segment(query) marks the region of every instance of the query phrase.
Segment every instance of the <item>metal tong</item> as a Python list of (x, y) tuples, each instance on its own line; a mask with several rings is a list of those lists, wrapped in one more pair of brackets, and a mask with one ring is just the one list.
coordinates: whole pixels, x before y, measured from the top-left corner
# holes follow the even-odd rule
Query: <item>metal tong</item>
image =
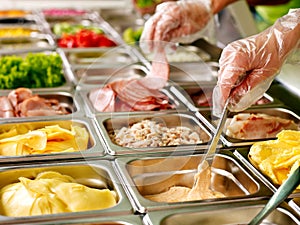
[[(229, 111), (227, 105), (228, 107), (229, 98), (228, 98), (225, 104), (220, 118), (218, 119), (217, 128), (216, 128), (214, 136), (211, 142), (208, 150), (204, 157), (202, 158), (200, 163), (198, 164), (197, 171), (198, 173), (208, 166), (211, 166), (211, 164), (215, 155), (220, 138), (221, 135), (224, 128), (224, 127)], [(195, 179), (194, 183), (194, 187), (196, 185), (197, 181), (197, 179)], [(203, 162), (208, 162), (206, 163)]]

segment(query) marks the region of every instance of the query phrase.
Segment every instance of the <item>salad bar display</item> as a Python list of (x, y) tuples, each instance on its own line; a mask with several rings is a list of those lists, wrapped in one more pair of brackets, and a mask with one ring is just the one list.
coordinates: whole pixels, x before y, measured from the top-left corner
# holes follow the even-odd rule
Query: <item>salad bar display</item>
[[(111, 224), (134, 225), (201, 224), (246, 224), (266, 205), (267, 201), (280, 186), (300, 165), (300, 120), (299, 111), (288, 104), (289, 96), (283, 101), (274, 90), (281, 84), (275, 80), (268, 91), (248, 109), (238, 113), (230, 112), (217, 147), (218, 151), (213, 159), (209, 158), (198, 167), (205, 157), (214, 135), (218, 123), (212, 115), (212, 92), (217, 80), (218, 63), (214, 56), (204, 50), (201, 45), (179, 45), (176, 50), (166, 55), (167, 64), (161, 63), (156, 54), (145, 55), (138, 44), (143, 28), (144, 19), (138, 15), (109, 10), (81, 10), (71, 9), (47, 9), (34, 11), (14, 9), (0, 11), (0, 214), (0, 224), (62, 225), (67, 224), (104, 225)], [(300, 225), (300, 185), (295, 191), (266, 218), (262, 224), (283, 224)], [(153, 82), (153, 76), (159, 76), (160, 82)], [(164, 76), (164, 72), (169, 73), (168, 77)]]

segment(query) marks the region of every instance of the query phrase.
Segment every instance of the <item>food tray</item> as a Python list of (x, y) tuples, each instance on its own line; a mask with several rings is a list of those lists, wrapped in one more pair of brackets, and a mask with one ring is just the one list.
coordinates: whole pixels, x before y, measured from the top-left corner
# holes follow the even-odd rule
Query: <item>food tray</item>
[[(75, 116), (84, 116), (84, 112), (82, 99), (81, 98), (78, 93), (74, 91), (70, 92), (62, 91), (34, 91), (33, 90), (32, 95), (37, 95), (42, 98), (49, 99), (54, 99), (58, 100), (61, 106), (65, 108), (70, 113), (61, 115), (55, 115), (58, 116), (66, 116), (70, 115)], [(4, 119), (7, 123), (8, 119), (10, 121), (22, 119), (23, 119), (24, 121), (25, 117), (20, 117), (2, 118), (0, 116), (0, 120)], [(9, 95), (10, 91), (0, 91), (0, 97)], [(43, 116), (38, 118), (42, 119), (40, 118), (46, 118), (49, 116)], [(26, 117), (29, 118), (29, 119), (34, 117)]]
[[(202, 124), (192, 115), (188, 113), (181, 112), (173, 113), (165, 113), (155, 113), (140, 115), (123, 115), (113, 116), (115, 115), (107, 116), (97, 116), (96, 121), (104, 140), (107, 147), (108, 154), (115, 155), (150, 153), (165, 152), (193, 152), (200, 149), (207, 149), (208, 143), (210, 141), (211, 137), (210, 133), (204, 125)], [(155, 147), (136, 147), (138, 148), (123, 147), (115, 143), (111, 140), (110, 133), (117, 129), (121, 129), (123, 127), (128, 127), (135, 123), (139, 122), (146, 119), (158, 122), (169, 128), (174, 127), (180, 126), (187, 127), (196, 132), (199, 136), (203, 143), (198, 144), (180, 145), (175, 146)]]
[(136, 13), (132, 13), (132, 11), (128, 8), (129, 9), (121, 8), (123, 9), (116, 8), (118, 9), (101, 9), (99, 15), (106, 21), (121, 35), (123, 35), (123, 33), (126, 29), (130, 27), (134, 28), (141, 27), (144, 25), (145, 21), (142, 17)]
[(111, 81), (119, 79), (136, 78), (142, 77), (146, 75), (148, 71), (145, 67), (138, 64), (134, 64), (126, 67), (119, 65), (112, 67), (112, 64), (108, 67), (97, 67), (99, 66), (92, 64), (94, 65), (92, 65), (88, 67), (86, 66), (82, 68), (78, 68), (76, 65), (77, 69), (72, 66), (74, 68), (73, 71), (76, 80), (77, 86), (78, 87), (82, 89), (86, 89), (87, 86), (89, 90), (91, 86), (99, 85), (97, 86), (100, 86), (105, 85)]
[[(55, 220), (55, 225), (145, 225), (142, 220), (142, 216), (138, 215), (124, 215), (120, 214), (112, 216), (100, 216), (97, 214), (94, 215), (90, 214), (85, 218), (83, 215), (81, 219), (76, 217), (72, 218), (68, 218), (64, 220)], [(35, 222), (30, 223), (30, 225), (53, 225), (53, 221), (47, 222), (39, 222), (35, 223)]]
[(68, 22), (77, 23), (83, 20), (90, 20), (94, 17), (92, 17), (92, 12), (87, 10), (69, 9), (65, 9), (55, 8), (53, 9), (45, 9), (41, 11), (41, 13), (48, 24), (49, 23), (51, 27), (53, 24), (63, 22)]
[(21, 18), (25, 17), (30, 14), (32, 14), (32, 12), (28, 10), (14, 9), (8, 9), (4, 10), (0, 10), (0, 18)]
[(85, 218), (86, 221), (97, 220), (96, 216), (104, 219), (118, 217), (118, 215), (122, 216), (131, 214), (133, 210), (129, 200), (126, 195), (121, 185), (119, 180), (114, 171), (114, 166), (111, 161), (105, 160), (93, 160), (95, 161), (81, 160), (83, 161), (71, 162), (62, 162), (48, 163), (3, 167), (0, 169), (1, 183), (0, 187), (17, 182), (19, 177), (21, 176), (29, 178), (34, 178), (39, 173), (45, 171), (54, 171), (62, 174), (71, 176), (79, 183), (86, 185), (90, 187), (102, 189), (105, 188), (116, 191), (118, 199), (117, 205), (103, 210), (96, 210), (84, 211), (73, 213), (63, 213), (35, 216), (13, 217), (5, 216), (1, 215), (0, 218), (1, 223), (10, 224), (24, 224), (25, 221), (29, 224), (35, 224), (34, 221), (38, 224), (43, 222), (53, 224), (61, 220), (72, 220), (76, 221), (76, 219)]
[[(257, 175), (268, 188), (274, 192), (280, 187), (271, 181), (271, 179), (262, 173), (256, 166), (251, 163), (248, 156), (249, 152), (249, 148), (237, 148), (233, 153), (242, 163), (244, 165), (250, 170)], [(296, 198), (296, 197), (300, 198), (300, 190), (295, 190), (290, 196), (290, 198)]]
[[(248, 109), (242, 112), (243, 113), (263, 113), (268, 115), (280, 117), (284, 119), (288, 119), (293, 120), (296, 124), (300, 125), (300, 117), (287, 108), (275, 107), (265, 107), (267, 108), (262, 108)], [(229, 147), (246, 146), (252, 145), (254, 143), (258, 141), (259, 141), (269, 140), (264, 138), (262, 139), (255, 139), (251, 140), (243, 139), (239, 139), (233, 138), (228, 136), (223, 132), (220, 138), (223, 142), (225, 146)], [(212, 120), (211, 115), (211, 111), (209, 110), (203, 110), (200, 112), (203, 116), (207, 120), (203, 122), (211, 129), (214, 130), (216, 126)], [(230, 112), (228, 118), (231, 118), (238, 113), (236, 113)], [(227, 126), (226, 127), (226, 123), (224, 129), (225, 130)]]
[[(182, 101), (184, 101), (189, 100), (196, 108), (200, 109), (211, 108), (212, 106), (212, 96), (215, 85), (207, 85), (199, 83), (198, 85), (181, 85), (180, 89), (187, 98)], [(283, 105), (280, 101), (266, 93), (264, 93), (264, 95), (255, 103), (250, 107), (253, 108), (270, 107), (279, 106), (283, 106)]]
[[(248, 202), (234, 203), (219, 205), (213, 205), (205, 207), (196, 207), (173, 209), (164, 211), (162, 214), (161, 211), (154, 211), (148, 212), (144, 219), (148, 221), (147, 224), (152, 225), (174, 225), (172, 224), (183, 225), (201, 224), (210, 225), (231, 225), (248, 224), (259, 212), (263, 208), (267, 201), (261, 200), (263, 201), (252, 202)], [(283, 203), (272, 211), (260, 224), (263, 225), (295, 225), (300, 224), (300, 219), (286, 203)]]
[[(41, 50), (35, 51), (30, 51), (31, 54), (32, 53), (36, 54), (34, 53), (51, 54), (57, 54), (62, 58), (63, 75), (65, 79), (65, 83), (63, 85), (55, 87), (36, 88), (32, 88), (33, 91), (72, 91), (73, 89), (73, 84), (74, 76), (67, 59), (66, 58), (66, 57), (62, 50), (58, 49), (51, 51), (50, 50), (40, 51)], [(12, 55), (24, 57), (29, 53), (28, 51), (23, 51), (25, 52), (21, 52), (13, 53), (15, 52), (5, 53), (0, 53), (0, 57), (5, 56), (12, 56)], [(1, 90), (13, 90), (11, 89), (0, 89)]]
[(51, 36), (52, 35), (44, 34), (38, 34), (33, 36), (27, 37), (6, 38), (0, 38), (0, 54), (3, 53), (9, 53), (13, 51), (14, 53), (18, 52), (33, 51), (54, 50), (56, 44)]
[(101, 143), (100, 144), (99, 134), (95, 126), (94, 121), (85, 117), (80, 116), (80, 118), (71, 115), (67, 116), (56, 117), (58, 116), (48, 117), (42, 121), (40, 117), (32, 117), (32, 119), (25, 118), (17, 120), (13, 120), (3, 121), (0, 126), (0, 130), (6, 132), (13, 128), (19, 128), (26, 127), (26, 130), (32, 130), (42, 128), (46, 126), (59, 125), (63, 128), (70, 129), (70, 125), (75, 125), (86, 128), (89, 135), (88, 148), (85, 150), (74, 152), (51, 153), (49, 154), (39, 154), (20, 156), (0, 156), (0, 162), (5, 163), (33, 161), (53, 160), (62, 159), (73, 159), (95, 157), (104, 156), (104, 149)]
[(215, 168), (212, 173), (212, 185), (215, 190), (223, 193), (228, 197), (221, 198), (182, 202), (176, 203), (167, 203), (151, 201), (142, 196), (149, 194), (153, 194), (165, 191), (164, 187), (168, 188), (176, 185), (183, 186), (192, 187), (197, 167), (204, 154), (183, 156), (147, 157), (129, 157), (117, 158), (116, 162), (121, 175), (124, 179), (124, 184), (128, 190), (137, 211), (144, 212), (154, 210), (164, 210), (167, 208), (181, 208), (185, 206), (199, 205), (203, 206), (214, 205), (220, 203), (231, 203), (237, 201), (243, 201), (247, 199), (253, 201), (273, 194), (259, 179), (254, 178), (251, 174), (241, 166), (230, 151), (222, 151), (216, 155), (212, 165)]
[(203, 84), (212, 85), (216, 85), (217, 81), (217, 67), (214, 66), (204, 62), (190, 62), (182, 63), (178, 62), (176, 63), (170, 63), (170, 73), (169, 82), (171, 83), (175, 83), (178, 85), (205, 85)]

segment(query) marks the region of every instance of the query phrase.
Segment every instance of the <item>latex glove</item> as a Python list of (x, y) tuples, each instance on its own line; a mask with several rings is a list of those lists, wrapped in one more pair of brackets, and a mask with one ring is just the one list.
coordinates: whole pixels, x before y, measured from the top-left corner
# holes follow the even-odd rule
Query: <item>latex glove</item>
[(245, 110), (261, 97), (269, 87), (275, 77), (279, 72), (289, 53), (293, 50), (297, 48), (300, 37), (300, 8), (284, 16), (276, 21), (273, 26), (258, 34), (250, 37), (233, 42), (224, 48), (219, 61), (220, 69), (218, 75), (218, 81), (213, 94), (213, 114), (219, 116), (226, 100), (230, 95), (229, 106), (229, 110), (237, 112)]
[(189, 35), (195, 34), (203, 29), (212, 17), (213, 13), (211, 7), (211, 0), (180, 0), (182, 1), (170, 2), (165, 2), (160, 4), (156, 7), (156, 11), (154, 15), (145, 23), (143, 32), (141, 36), (140, 43), (141, 47), (144, 52), (148, 53), (152, 51), (154, 46), (153, 45), (156, 41), (175, 42), (178, 38), (185, 39), (185, 42), (191, 42), (199, 37), (194, 37)]

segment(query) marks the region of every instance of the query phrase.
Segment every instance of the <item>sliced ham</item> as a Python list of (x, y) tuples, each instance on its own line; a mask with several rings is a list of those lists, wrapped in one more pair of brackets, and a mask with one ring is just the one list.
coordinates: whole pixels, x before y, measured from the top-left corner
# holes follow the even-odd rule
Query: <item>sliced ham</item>
[(18, 117), (39, 116), (47, 116), (58, 115), (69, 114), (71, 111), (65, 107), (56, 99), (49, 99), (43, 98), (37, 95), (33, 95), (31, 90), (27, 88), (19, 88), (9, 92), (8, 96), (4, 96), (0, 97), (0, 105), (2, 106), (2, 110), (0, 106), (0, 117), (4, 118), (11, 117)]
[(95, 89), (90, 92), (89, 94), (89, 98), (95, 109), (100, 112), (111, 112), (115, 111), (115, 94), (111, 87), (109, 86), (98, 89)]
[(8, 94), (8, 98), (14, 107), (18, 106), (16, 105), (28, 98), (32, 97), (32, 91), (30, 89), (26, 88), (16, 88), (18, 89), (13, 90)]
[(0, 117), (5, 118), (7, 118), (14, 117), (14, 110), (12, 105), (8, 98), (6, 96), (2, 96), (1, 98), (0, 96)]
[(249, 140), (253, 139), (274, 138), (280, 131), (285, 130), (298, 130), (299, 128), (297, 124), (292, 120), (269, 115), (260, 113), (259, 114), (241, 113), (236, 115), (231, 119), (227, 121), (228, 123), (226, 131), (226, 135), (234, 138), (241, 139), (245, 139)]
[(166, 84), (169, 78), (170, 70), (166, 55), (163, 46), (160, 46), (155, 49), (155, 54), (154, 58), (152, 62), (152, 66), (149, 74), (144, 78), (143, 77), (144, 81), (141, 84), (145, 86), (145, 87), (149, 89), (153, 89), (157, 90), (163, 88)]
[(142, 77), (141, 79), (120, 80), (107, 84), (105, 87), (93, 90), (89, 93), (89, 98), (97, 111), (102, 112), (125, 111), (143, 111), (165, 109), (170, 109), (175, 107), (170, 104), (167, 96), (158, 90), (154, 89), (149, 89), (142, 85), (145, 81)]

